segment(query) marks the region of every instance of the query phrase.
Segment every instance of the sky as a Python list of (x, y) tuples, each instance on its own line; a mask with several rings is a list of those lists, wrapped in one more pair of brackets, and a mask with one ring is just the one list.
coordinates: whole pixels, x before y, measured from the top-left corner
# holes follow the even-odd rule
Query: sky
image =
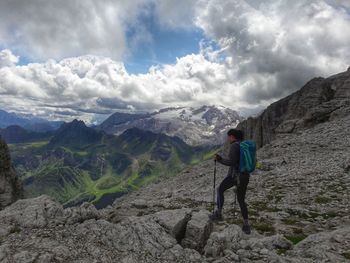
[(213, 105), (222, 105), (246, 114), (260, 111), (271, 103), (299, 89), (309, 80), (317, 76), (325, 77), (347, 70), (350, 63), (350, 0), (342, 0), (144, 0), (125, 1), (121, 0), (25, 0), (0, 0), (0, 109), (55, 120), (70, 120), (78, 118), (90, 123), (96, 123), (115, 111), (152, 111), (167, 107)]

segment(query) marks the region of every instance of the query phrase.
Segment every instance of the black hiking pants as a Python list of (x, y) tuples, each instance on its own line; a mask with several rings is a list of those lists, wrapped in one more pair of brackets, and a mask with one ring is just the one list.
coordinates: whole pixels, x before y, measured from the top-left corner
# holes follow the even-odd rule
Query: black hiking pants
[[(240, 208), (243, 219), (248, 219), (248, 210), (245, 201), (246, 192), (249, 181), (249, 176), (251, 175), (244, 173), (240, 173), (239, 176), (240, 180), (239, 185), (237, 188), (237, 198)], [(237, 185), (237, 179), (232, 176), (226, 176), (217, 189), (217, 205), (219, 210), (221, 210), (224, 204), (224, 192), (229, 189), (233, 187), (235, 185)]]

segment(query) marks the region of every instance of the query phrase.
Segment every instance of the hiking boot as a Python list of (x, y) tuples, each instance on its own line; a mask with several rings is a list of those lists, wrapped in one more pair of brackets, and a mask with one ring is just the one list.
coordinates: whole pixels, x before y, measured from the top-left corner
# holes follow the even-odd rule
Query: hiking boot
[(245, 234), (249, 234), (247, 235), (251, 234), (251, 229), (249, 224), (245, 224), (242, 226), (242, 230)]
[(219, 221), (223, 220), (222, 215), (219, 211), (216, 210), (214, 213), (209, 216), (210, 219), (214, 221)]

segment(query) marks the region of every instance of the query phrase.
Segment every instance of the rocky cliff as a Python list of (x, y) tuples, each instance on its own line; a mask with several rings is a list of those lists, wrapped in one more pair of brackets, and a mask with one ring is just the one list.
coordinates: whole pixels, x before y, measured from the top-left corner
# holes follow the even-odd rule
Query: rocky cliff
[(12, 203), (18, 199), (21, 198), (23, 193), (21, 184), (12, 166), (11, 161), (9, 150), (6, 143), (0, 138), (0, 210), (6, 206)]
[(345, 116), (350, 113), (350, 67), (347, 71), (327, 78), (315, 78), (310, 81), (298, 91), (272, 104), (261, 114), (257, 117), (248, 119), (240, 123), (237, 127), (244, 131), (247, 137), (256, 140), (259, 147), (269, 143), (280, 134), (297, 132), (311, 127), (319, 123)]

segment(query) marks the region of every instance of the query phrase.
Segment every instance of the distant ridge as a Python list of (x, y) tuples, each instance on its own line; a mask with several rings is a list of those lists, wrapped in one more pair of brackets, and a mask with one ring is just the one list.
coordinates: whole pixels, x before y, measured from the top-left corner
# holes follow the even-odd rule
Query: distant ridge
[(157, 133), (163, 133), (172, 136), (176, 136), (180, 138), (188, 144), (193, 146), (200, 145), (213, 145), (222, 143), (227, 129), (234, 127), (244, 119), (237, 112), (229, 108), (214, 105), (210, 106), (205, 105), (197, 108), (189, 107), (172, 107), (164, 108), (152, 113), (134, 114), (116, 112), (95, 128), (103, 130), (107, 133), (117, 135), (130, 128), (135, 127), (144, 130), (148, 130)]
[(14, 125), (20, 126), (25, 129), (37, 132), (42, 132), (51, 131), (56, 129), (60, 127), (61, 124), (63, 124), (63, 121), (50, 121), (40, 118), (38, 118), (34, 116), (21, 116), (15, 113), (2, 110), (0, 110), (0, 128), (5, 128), (9, 126)]
[(43, 132), (41, 133), (37, 132), (29, 131), (20, 126), (16, 125), (12, 125), (2, 129), (0, 127), (0, 136), (8, 143), (23, 143), (47, 139), (54, 134), (51, 132)]

